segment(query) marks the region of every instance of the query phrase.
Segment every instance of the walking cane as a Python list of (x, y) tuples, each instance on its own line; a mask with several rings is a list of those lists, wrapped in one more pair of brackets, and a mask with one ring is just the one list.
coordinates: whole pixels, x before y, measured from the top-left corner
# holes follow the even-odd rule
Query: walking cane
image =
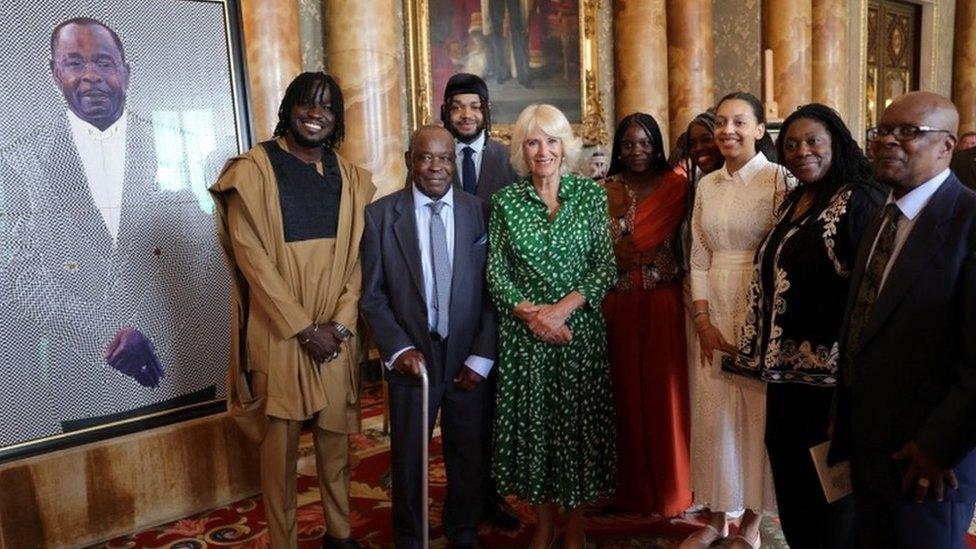
[(429, 475), (428, 467), (429, 461), (429, 408), (428, 404), (429, 398), (429, 383), (427, 371), (424, 364), (420, 364), (420, 374), (422, 393), (421, 406), (422, 410), (421, 417), (422, 424), (421, 435), (422, 440), (421, 479), (422, 517), (422, 549), (429, 549), (429, 509), (428, 505)]

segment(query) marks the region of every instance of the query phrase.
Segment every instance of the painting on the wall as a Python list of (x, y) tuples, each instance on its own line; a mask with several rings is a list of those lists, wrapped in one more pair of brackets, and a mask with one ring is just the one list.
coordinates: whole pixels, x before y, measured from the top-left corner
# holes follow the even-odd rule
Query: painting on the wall
[(5, 107), (0, 126), (0, 418), (0, 460), (111, 436), (220, 410), (225, 392), (224, 379), (229, 352), (230, 286), (226, 264), (216, 239), (213, 204), (207, 190), (226, 160), (250, 144), (241, 70), (237, 4), (228, 0), (168, 0), (153, 2), (36, 0), (5, 3), (0, 10), (0, 66), (4, 67), (0, 98)]
[(588, 144), (604, 140), (604, 117), (594, 66), (596, 51), (596, 0), (404, 0), (404, 10), (407, 15), (411, 122), (413, 127), (438, 121), (444, 88), (451, 75), (461, 72), (477, 74), (489, 85), (493, 133), (505, 140), (520, 111), (532, 103), (550, 103), (562, 110)]

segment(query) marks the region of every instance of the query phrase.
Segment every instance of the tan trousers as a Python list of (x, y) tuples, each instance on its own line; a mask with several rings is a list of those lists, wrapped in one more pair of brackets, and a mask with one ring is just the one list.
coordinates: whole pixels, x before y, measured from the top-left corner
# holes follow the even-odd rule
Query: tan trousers
[[(260, 447), (261, 483), (265, 511), (272, 549), (297, 549), (296, 509), (297, 505), (297, 471), (298, 445), (302, 422), (270, 417), (268, 431)], [(325, 513), (327, 534), (332, 537), (341, 539), (350, 537), (349, 510), (349, 483), (348, 434), (331, 432), (315, 427), (313, 432), (318, 478)]]

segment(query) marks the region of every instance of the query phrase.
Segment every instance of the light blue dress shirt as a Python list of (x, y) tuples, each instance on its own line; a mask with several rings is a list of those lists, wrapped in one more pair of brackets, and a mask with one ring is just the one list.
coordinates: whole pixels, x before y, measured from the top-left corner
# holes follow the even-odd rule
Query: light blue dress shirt
[[(424, 287), (424, 295), (427, 309), (428, 331), (432, 332), (436, 330), (435, 315), (436, 295), (434, 285), (434, 276), (429, 227), (432, 211), (428, 204), (434, 201), (418, 189), (416, 185), (411, 186), (412, 191), (417, 232), (417, 237), (421, 258), (421, 271)], [(440, 201), (444, 203), (440, 213), (445, 228), (449, 260), (453, 267), (455, 229), (454, 220), (453, 187), (449, 186), (447, 191)], [(486, 378), (493, 366), (493, 360), (470, 354), (463, 363), (482, 377)], [(391, 370), (397, 358), (404, 352), (415, 347), (411, 346), (398, 350), (386, 363), (386, 367)]]

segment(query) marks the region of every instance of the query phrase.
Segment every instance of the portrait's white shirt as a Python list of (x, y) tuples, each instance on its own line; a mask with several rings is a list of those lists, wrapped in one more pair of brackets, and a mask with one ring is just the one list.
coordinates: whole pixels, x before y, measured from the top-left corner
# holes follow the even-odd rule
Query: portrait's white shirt
[(127, 115), (126, 111), (113, 125), (103, 131), (82, 120), (69, 110), (67, 114), (74, 143), (79, 154), (91, 195), (114, 242), (118, 237), (124, 181), (126, 150)]
[[(898, 221), (893, 250), (883, 274), (879, 288), (879, 293), (883, 287), (889, 273), (914, 226), (918, 216), (928, 204), (935, 193), (947, 179), (951, 173), (950, 169), (946, 169), (931, 179), (907, 193), (899, 199), (895, 200), (893, 194), (889, 194), (886, 204), (895, 203), (901, 214)], [(880, 234), (880, 230), (872, 247), (872, 254)]]
[(487, 138), (486, 133), (483, 129), (477, 138), (471, 143), (465, 143), (455, 139), (456, 149), (456, 172), (459, 182), (463, 185), (463, 161), (464, 157), (463, 148), (468, 147), (473, 149), (472, 157), (475, 167), (476, 183), (480, 177), (481, 162), (483, 151), (485, 147)]
[[(436, 328), (435, 317), (436, 319), (436, 297), (434, 283), (433, 261), (430, 238), (430, 221), (433, 214), (432, 209), (427, 205), (434, 201), (418, 189), (416, 185), (411, 185), (414, 204), (417, 235), (421, 259), (421, 267), (426, 305), (429, 332), (434, 332)], [(439, 213), (445, 227), (449, 261), (453, 268), (454, 248), (454, 220), (453, 187), (449, 186), (447, 191), (440, 199), (444, 204)], [(464, 364), (483, 377), (487, 377), (493, 365), (493, 360), (475, 355), (469, 355)], [(414, 347), (410, 346), (399, 350), (392, 355), (385, 365), (391, 370), (397, 358), (404, 352)]]

